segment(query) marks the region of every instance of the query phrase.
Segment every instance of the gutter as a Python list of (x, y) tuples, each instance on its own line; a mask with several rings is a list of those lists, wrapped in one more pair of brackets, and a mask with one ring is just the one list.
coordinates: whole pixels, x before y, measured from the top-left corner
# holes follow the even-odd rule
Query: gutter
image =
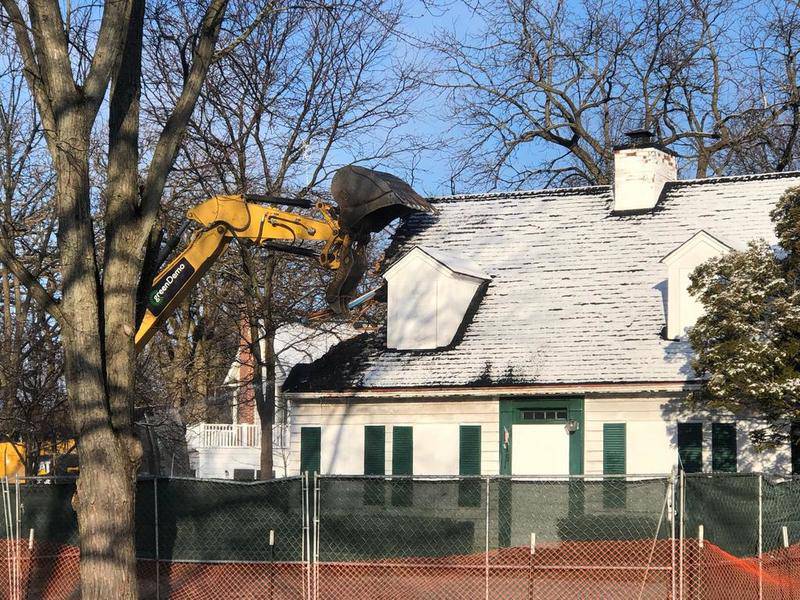
[(388, 399), (417, 399), (421, 396), (433, 398), (475, 397), (479, 398), (530, 395), (570, 395), (626, 393), (631, 394), (647, 392), (687, 392), (700, 389), (700, 381), (679, 381), (607, 383), (545, 384), (537, 384), (513, 386), (479, 387), (422, 387), (353, 389), (337, 391), (299, 392), (285, 392), (283, 396), (295, 402), (363, 398)]

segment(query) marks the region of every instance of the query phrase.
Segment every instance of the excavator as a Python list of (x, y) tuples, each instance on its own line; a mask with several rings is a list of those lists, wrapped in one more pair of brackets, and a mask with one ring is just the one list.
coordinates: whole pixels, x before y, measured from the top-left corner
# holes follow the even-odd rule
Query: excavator
[[(319, 201), (314, 207), (321, 217), (317, 218), (275, 207), (282, 206), (310, 209), (311, 203), (302, 199), (253, 194), (215, 196), (188, 210), (187, 219), (200, 225), (185, 248), (157, 274), (148, 293), (145, 310), (135, 336), (135, 348), (140, 351), (234, 239), (252, 243), (271, 250), (297, 255), (315, 257), (323, 267), (335, 272), (324, 294), (331, 314), (346, 316), (354, 304), (356, 290), (367, 268), (366, 248), (372, 234), (380, 231), (395, 219), (416, 212), (436, 213), (435, 209), (405, 182), (393, 175), (353, 165), (338, 169), (331, 181), (331, 194), (337, 205)], [(321, 243), (321, 249), (317, 251), (299, 243), (307, 241)]]
[[(329, 314), (344, 316), (359, 302), (374, 297), (374, 291), (355, 299), (355, 292), (367, 268), (366, 248), (371, 235), (384, 229), (391, 221), (417, 211), (435, 214), (435, 209), (405, 182), (391, 174), (351, 165), (338, 169), (331, 182), (331, 194), (337, 205), (319, 201), (314, 206), (321, 218), (316, 218), (278, 208), (283, 205), (310, 210), (311, 203), (302, 199), (253, 194), (215, 196), (188, 210), (188, 220), (181, 230), (180, 235), (194, 222), (200, 226), (190, 239), (186, 247), (157, 274), (147, 295), (146, 306), (135, 336), (136, 351), (142, 349), (234, 239), (289, 254), (315, 257), (322, 266), (335, 272), (325, 292)], [(5, 465), (0, 465), (0, 475), (25, 474), (22, 465), (11, 465), (7, 456)], [(301, 242), (317, 242), (322, 248), (317, 252)], [(63, 443), (74, 448), (74, 440)], [(58, 454), (63, 455), (68, 450), (59, 448)], [(77, 467), (71, 467), (67, 472), (77, 472)]]

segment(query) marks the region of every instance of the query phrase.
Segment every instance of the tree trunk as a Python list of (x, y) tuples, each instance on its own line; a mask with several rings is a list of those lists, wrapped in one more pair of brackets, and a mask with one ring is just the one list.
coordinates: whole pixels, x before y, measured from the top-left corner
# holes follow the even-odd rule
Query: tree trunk
[(77, 513), (80, 538), (82, 599), (109, 599), (134, 600), (137, 596), (133, 517), (135, 494), (135, 473), (126, 448), (116, 434), (109, 417), (105, 375), (106, 370), (100, 294), (89, 200), (88, 153), (88, 134), (81, 117), (72, 115), (64, 118), (60, 128), (63, 151), (56, 158), (57, 181), (56, 192), (59, 220), (58, 242), (61, 255), (63, 286), (62, 310), (66, 319), (62, 332), (65, 357), (65, 379), (73, 423), (80, 442), (78, 449), (80, 472), (73, 504)]
[(259, 479), (264, 480), (268, 480), (274, 478), (274, 463), (272, 437), (273, 425), (274, 419), (270, 420), (260, 417), (261, 427), (260, 469), (260, 475)]
[(80, 574), (81, 578), (81, 597), (85, 600), (101, 600), (110, 599), (133, 600), (137, 598), (136, 562), (135, 558), (134, 535), (135, 478), (122, 444), (106, 429), (82, 438), (79, 452), (81, 466), (74, 503), (77, 510), (81, 544)]

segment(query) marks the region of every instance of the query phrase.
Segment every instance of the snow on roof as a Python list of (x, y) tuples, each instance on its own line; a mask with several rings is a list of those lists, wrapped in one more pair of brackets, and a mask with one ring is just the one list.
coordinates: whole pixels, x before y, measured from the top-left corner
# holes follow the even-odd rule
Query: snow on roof
[(462, 255), (457, 256), (444, 251), (432, 248), (428, 246), (416, 246), (420, 250), (453, 272), (473, 277), (479, 279), (487, 280), (491, 278), (480, 265), (474, 261)]
[(692, 351), (685, 341), (664, 340), (667, 270), (660, 260), (701, 230), (737, 245), (759, 237), (775, 243), (769, 212), (786, 188), (800, 185), (800, 172), (673, 182), (668, 184), (660, 202), (651, 212), (632, 215), (612, 215), (612, 190), (607, 186), (446, 197), (435, 200), (440, 215), (413, 214), (397, 232), (394, 242), (399, 254), (415, 245), (446, 250), (447, 254), (471, 257), (493, 280), (458, 346), (435, 352), (392, 351), (385, 348), (385, 331), (363, 334), (336, 346), (312, 365), (298, 365), (287, 382), (286, 391), (303, 391), (406, 387), (444, 387), (536, 383), (579, 383), (683, 381), (695, 378), (689, 363)]
[[(392, 264), (393, 266), (399, 263), (415, 250), (426, 254), (438, 263), (455, 273), (479, 279), (489, 280), (491, 278), (479, 264), (463, 255), (458, 256), (426, 246), (414, 246), (399, 259)], [(391, 267), (385, 271), (390, 271)]]
[(734, 249), (739, 251), (744, 250), (745, 244), (738, 244), (721, 239), (718, 237), (710, 234), (704, 230), (700, 230), (684, 242), (670, 252), (659, 261), (668, 265), (684, 252), (696, 244), (705, 243), (710, 244), (722, 251), (728, 251)]

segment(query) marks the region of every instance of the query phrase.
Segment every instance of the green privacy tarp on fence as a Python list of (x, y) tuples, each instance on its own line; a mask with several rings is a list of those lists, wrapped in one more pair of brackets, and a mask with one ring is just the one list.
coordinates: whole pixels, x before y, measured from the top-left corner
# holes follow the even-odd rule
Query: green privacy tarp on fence
[[(187, 479), (142, 479), (137, 484), (135, 525), (137, 557), (147, 559), (156, 558), (156, 538), (158, 538), (158, 557), (163, 560), (210, 561), (298, 561), (302, 559), (303, 513), (302, 485), (300, 477), (273, 481), (249, 483)], [(20, 537), (27, 538), (33, 528), (35, 541), (78, 546), (77, 518), (71, 502), (75, 489), (75, 480), (43, 480), (27, 479), (19, 485)], [(16, 487), (11, 483), (11, 495), (16, 497)], [(6, 528), (2, 528), (2, 535), (7, 535)]]
[(684, 537), (690, 539), (699, 538), (699, 526), (703, 526), (704, 538), (727, 552), (740, 557), (758, 555), (759, 493), (759, 476), (751, 474), (686, 474), (685, 478), (684, 499)]
[[(159, 558), (165, 560), (186, 560), (209, 561), (221, 560), (244, 561), (300, 561), (302, 556), (303, 517), (302, 484), (300, 477), (262, 482), (246, 483), (184, 479), (158, 480)], [(270, 530), (275, 544), (270, 545)]]
[[(800, 480), (795, 479), (764, 477), (762, 484), (763, 500), (763, 551), (767, 552), (783, 547), (784, 541), (793, 544), (800, 542)], [(786, 541), (783, 531), (784, 526), (786, 529)]]
[(392, 558), (429, 557), (476, 554), (485, 551), (486, 513), (486, 481), (479, 479), (447, 480), (413, 480), (409, 478), (369, 479), (358, 477), (324, 477), (319, 480), (319, 561), (382, 560)]
[(605, 480), (594, 480), (590, 478), (554, 479), (521, 479), (500, 478), (491, 480), (490, 506), (492, 510), (490, 541), (491, 547), (523, 546), (528, 544), (532, 533), (542, 542), (584, 541), (591, 540), (633, 540), (670, 537), (670, 528), (665, 501), (671, 489), (667, 478), (645, 479), (610, 478)]

